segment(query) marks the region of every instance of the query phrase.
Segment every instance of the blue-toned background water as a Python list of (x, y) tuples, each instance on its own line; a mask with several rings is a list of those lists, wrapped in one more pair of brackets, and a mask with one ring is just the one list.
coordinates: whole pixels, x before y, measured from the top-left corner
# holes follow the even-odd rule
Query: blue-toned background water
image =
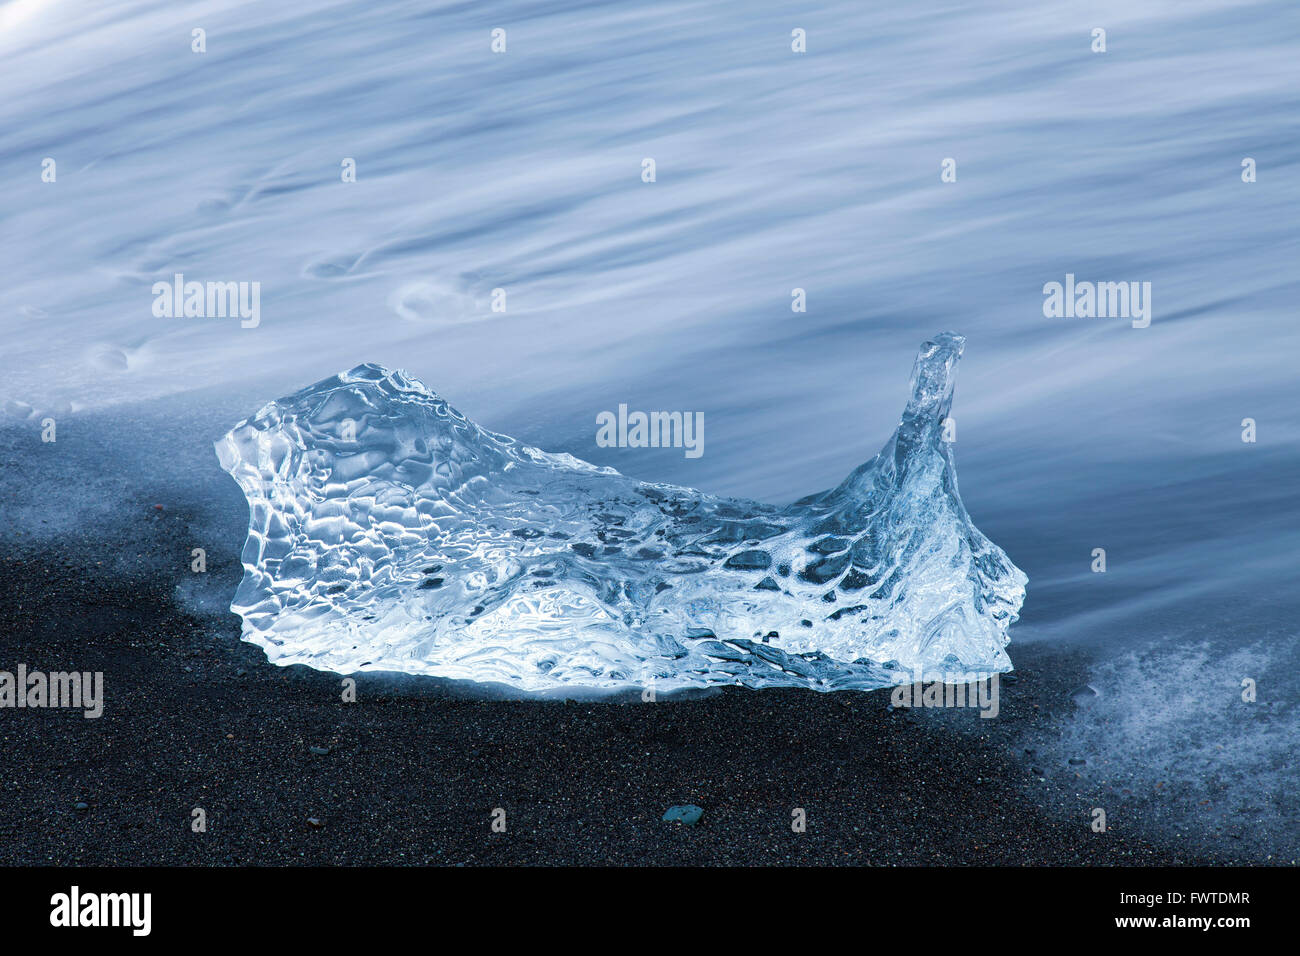
[[(1300, 442), (1300, 295), (1300, 11), (1293, 2), (730, 3), (142, 2), (11, 0), (0, 4), (0, 244), (3, 254), (1, 387), (10, 423), (175, 408), (177, 440), (215, 437), (262, 402), (366, 360), (405, 368), (487, 427), (647, 478), (782, 502), (831, 485), (877, 450), (897, 421), (917, 344), (943, 328), (969, 337), (955, 403), (962, 496), (978, 525), (1030, 574), (1029, 597), (1011, 645), (1051, 640), (1097, 649), (1101, 703), (1063, 731), (1064, 746), (1085, 745), (1154, 775), (1175, 764), (1190, 784), (1236, 773), (1282, 791), (1296, 735)], [(705, 455), (595, 447), (595, 413), (618, 407), (705, 412)], [(151, 285), (180, 271), (188, 280), (261, 282), (261, 326), (243, 330), (235, 319), (154, 318)], [(1042, 286), (1069, 273), (1082, 280), (1151, 282), (1153, 322), (1044, 318)], [(177, 456), (150, 466), (194, 490), (229, 489), (212, 456)], [(1269, 712), (1234, 710), (1244, 676), (1257, 680)], [(192, 29), (206, 29), (207, 53), (191, 52)], [(490, 311), (494, 288), (507, 290), (507, 313)], [(791, 312), (793, 288), (806, 289), (807, 313)], [(506, 53), (490, 51), (492, 29), (506, 29)], [(940, 163), (955, 158), (957, 182), (941, 183)], [(357, 183), (341, 182), (343, 159), (356, 159)], [(1258, 442), (1242, 442), (1242, 419), (1257, 421)], [(791, 52), (793, 29), (807, 31), (807, 53)], [(43, 158), (57, 161), (57, 182), (41, 182)], [(1090, 570), (1096, 547), (1107, 550), (1106, 574)], [(1258, 182), (1241, 181), (1244, 158), (1257, 162)], [(656, 182), (641, 181), (643, 158), (656, 160)], [(1095, 27), (1106, 29), (1106, 53), (1091, 51)], [(1287, 810), (1262, 799), (1261, 817)]]

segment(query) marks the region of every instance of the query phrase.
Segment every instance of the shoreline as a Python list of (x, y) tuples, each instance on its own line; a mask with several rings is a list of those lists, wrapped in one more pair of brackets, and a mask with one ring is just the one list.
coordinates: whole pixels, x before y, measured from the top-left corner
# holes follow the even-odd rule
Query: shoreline
[[(240, 640), (240, 621), (227, 607), (240, 576), (246, 507), (235, 485), (199, 455), (205, 442), (197, 428), (164, 454), (167, 432), (128, 422), (125, 430), (80, 430), (46, 447), (21, 430), (1, 430), (0, 669), (103, 671), (104, 714), (89, 721), (78, 711), (0, 710), (0, 743), (8, 758), (0, 782), (0, 865), (123, 865), (614, 864), (623, 865), (1173, 865), (1285, 863), (1284, 849), (1265, 850), (1245, 819), (1229, 834), (1161, 824), (1165, 797), (1097, 767), (1075, 767), (1026, 743), (1058, 736), (1074, 705), (1069, 694), (1088, 680), (1091, 651), (1034, 641), (1008, 647), (1017, 670), (1003, 676), (999, 716), (988, 720), (972, 709), (890, 710), (890, 688), (867, 692), (727, 688), (642, 702), (636, 698), (536, 699), (428, 678), (357, 674), (357, 703), (341, 702), (341, 675), (268, 664), (260, 648)], [(705, 809), (695, 827), (662, 821), (664, 811), (684, 803)], [(1107, 807), (1109, 832), (1091, 832), (1089, 807)], [(206, 547), (206, 574), (191, 573), (191, 548)], [(496, 808), (506, 809), (506, 833), (490, 829)], [(207, 832), (191, 830), (193, 810), (204, 810)], [(795, 809), (804, 809), (806, 832), (791, 829)]]
[[(1031, 864), (1082, 865), (1247, 863), (1191, 846), (1149, 840), (1126, 826), (1092, 834), (1083, 807), (1072, 821), (1058, 812), (1070, 796), (1064, 770), (1040, 782), (1006, 747), (1025, 725), (1041, 720), (1045, 700), (1062, 695), (1068, 673), (1045, 677), (1042, 656), (1021, 650), (1014, 683), (1003, 690), (1003, 717), (984, 721), (977, 713), (889, 712), (889, 693), (730, 689), (685, 699), (662, 694), (656, 702), (492, 699), (431, 679), (357, 675), (357, 703), (341, 702), (339, 675), (268, 664), (259, 649), (238, 639), (238, 618), (216, 627), (176, 605), (175, 581), (155, 572), (117, 582), (66, 554), (31, 552), (0, 561), (5, 589), (0, 664), (22, 659), (32, 668), (104, 671), (106, 700), (103, 717), (87, 721), (78, 710), (0, 715), (11, 770), (0, 797), (0, 862), (8, 865), (707, 864)], [(665, 809), (684, 802), (704, 807), (704, 818), (693, 828), (661, 821)], [(165, 517), (151, 521), (153, 545), (185, 551)], [(794, 808), (804, 809), (808, 830), (795, 834), (790, 824)], [(492, 832), (491, 813), (505, 808), (507, 832)], [(191, 814), (202, 808), (208, 831), (191, 832)]]

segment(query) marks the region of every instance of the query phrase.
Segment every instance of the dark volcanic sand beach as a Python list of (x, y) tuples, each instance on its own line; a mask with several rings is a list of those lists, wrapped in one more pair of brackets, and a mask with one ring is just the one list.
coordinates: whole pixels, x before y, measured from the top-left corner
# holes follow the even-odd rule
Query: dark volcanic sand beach
[[(4, 549), (0, 561), (0, 669), (104, 671), (106, 706), (101, 719), (59, 710), (0, 710), (0, 864), (1129, 864), (1267, 862), (1263, 853), (1144, 827), (1127, 810), (1150, 797), (1026, 753), (1019, 742), (1050, 728), (1072, 706), (1069, 692), (1087, 677), (1082, 653), (1011, 647), (1018, 674), (1002, 688), (1000, 717), (984, 721), (974, 710), (889, 712), (889, 692), (824, 694), (798, 690), (728, 690), (693, 698), (656, 701), (486, 699), (434, 680), (361, 676), (356, 704), (342, 703), (339, 675), (268, 665), (260, 649), (239, 640), (239, 619), (227, 612), (197, 610), (189, 552), (198, 539), (209, 546), (202, 601), (227, 600), (238, 580), (241, 537), (212, 543), (212, 510), (222, 511), (221, 525), (242, 529), (247, 513), (232, 482), (219, 501), (183, 500), (183, 489), (155, 473), (140, 476), (85, 435), (79, 451), (32, 445), (31, 428), (5, 431), (0, 453), (5, 500)], [(660, 820), (666, 808), (681, 802), (705, 808), (694, 828)], [(101, 463), (71, 500), (69, 462), (88, 455)], [(1105, 835), (1091, 832), (1089, 810), (1103, 800), (1112, 826)], [(190, 832), (191, 811), (206, 810), (207, 833)], [(807, 811), (807, 832), (791, 832), (791, 810)], [(491, 813), (505, 808), (507, 832), (491, 832)]]

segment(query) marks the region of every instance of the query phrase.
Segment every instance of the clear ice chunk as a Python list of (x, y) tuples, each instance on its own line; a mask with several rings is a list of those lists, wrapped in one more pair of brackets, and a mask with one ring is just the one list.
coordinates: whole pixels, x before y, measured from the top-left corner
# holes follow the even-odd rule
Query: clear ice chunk
[(249, 499), (250, 526), (242, 557), (245, 573), (232, 602), (247, 639), (263, 648), (271, 661), (338, 672), (393, 671), (501, 684), (528, 691), (652, 686), (661, 690), (724, 684), (868, 689), (949, 675), (986, 675), (1012, 668), (1004, 649), (1024, 598), (1025, 575), (972, 524), (959, 498), (950, 444), (942, 439), (964, 338), (947, 332), (922, 345), (912, 373), (912, 393), (899, 425), (880, 453), (834, 488), (783, 507), (637, 480), (564, 454), (549, 454), (481, 428), (411, 377), (373, 364), (362, 365), (268, 404), (217, 442), (218, 458)]

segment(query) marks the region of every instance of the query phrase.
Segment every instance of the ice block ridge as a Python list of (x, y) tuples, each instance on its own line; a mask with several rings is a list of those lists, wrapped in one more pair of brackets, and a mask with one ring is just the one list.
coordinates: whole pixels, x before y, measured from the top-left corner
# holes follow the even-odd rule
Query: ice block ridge
[(250, 526), (242, 557), (245, 573), (231, 606), (243, 619), (243, 636), (263, 648), (271, 661), (338, 672), (393, 671), (497, 683), (528, 691), (649, 686), (662, 690), (722, 684), (868, 689), (913, 681), (915, 674), (985, 675), (1012, 667), (1003, 647), (1023, 601), (1026, 576), (973, 525), (959, 498), (950, 445), (942, 437), (964, 338), (946, 332), (923, 344), (912, 372), (911, 397), (894, 434), (875, 458), (855, 469), (839, 486), (783, 507), (637, 480), (564, 454), (549, 454), (481, 428), (411, 377), (373, 364), (362, 365), (267, 405), (217, 442), (218, 457), (249, 499)]

